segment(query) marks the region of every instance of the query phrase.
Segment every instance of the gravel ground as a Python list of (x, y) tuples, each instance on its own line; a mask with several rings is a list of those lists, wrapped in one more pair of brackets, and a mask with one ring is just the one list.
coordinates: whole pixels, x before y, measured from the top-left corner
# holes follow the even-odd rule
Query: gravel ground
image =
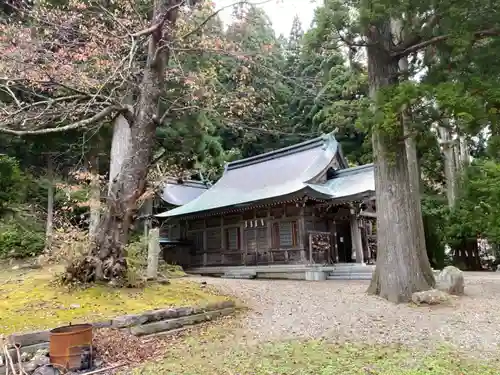
[(500, 341), (500, 275), (492, 273), (485, 274), (471, 273), (466, 275), (466, 295), (454, 301), (451, 306), (417, 307), (405, 304), (395, 305), (376, 297), (365, 295), (368, 281), (336, 281), (312, 282), (285, 280), (244, 280), (209, 278), (198, 278), (226, 293), (236, 296), (251, 310), (243, 317), (244, 334), (248, 340), (266, 341), (270, 340), (296, 338), (326, 338), (341, 341), (351, 341), (373, 343), (400, 343), (412, 346), (417, 345), (429, 348), (444, 343), (449, 343), (475, 356), (488, 357), (498, 356), (498, 345)]

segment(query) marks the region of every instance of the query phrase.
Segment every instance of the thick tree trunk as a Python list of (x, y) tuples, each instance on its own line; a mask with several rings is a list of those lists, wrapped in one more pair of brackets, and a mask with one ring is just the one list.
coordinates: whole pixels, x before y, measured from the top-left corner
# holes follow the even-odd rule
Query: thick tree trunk
[[(428, 258), (425, 240), (425, 234), (422, 211), (420, 189), (421, 181), (420, 168), (417, 153), (417, 144), (415, 135), (411, 126), (412, 116), (411, 108), (408, 109), (402, 113), (403, 135), (404, 134), (406, 154), (408, 163), (410, 190), (412, 197), (411, 203), (414, 209), (412, 210), (416, 235), (416, 251), (420, 254), (419, 257), (421, 264), (423, 270), (432, 269)], [(405, 57), (399, 61), (400, 71), (406, 78), (409, 72), (409, 67), (407, 58)], [(434, 273), (430, 272), (425, 272), (424, 275), (429, 285), (435, 285)]]
[(99, 163), (99, 156), (95, 154), (91, 156), (89, 165), (90, 175), (91, 180), (90, 183), (90, 208), (89, 231), (89, 237), (90, 241), (95, 241), (96, 234), (99, 227), (100, 219), (100, 203), (101, 193), (100, 188)]
[[(378, 252), (375, 272), (368, 291), (396, 303), (410, 300), (413, 292), (430, 289), (433, 285), (428, 281), (433, 279), (429, 262), (421, 259), (428, 256), (419, 249), (425, 240), (420, 238), (424, 233), (418, 229), (419, 218), (412, 191), (405, 142), (402, 141), (404, 133), (402, 122), (389, 135), (378, 127), (373, 130), (373, 145), (375, 160), (375, 178), (377, 209), (377, 243)], [(378, 35), (369, 35), (371, 45), (367, 47), (368, 57), (368, 69), (371, 99), (376, 100), (379, 91), (397, 83), (398, 71), (398, 61), (390, 57), (387, 51), (391, 43), (390, 21), (378, 26)]]
[[(453, 207), (455, 203), (456, 197), (456, 184), (457, 164), (454, 150), (454, 146), (450, 129), (447, 126), (439, 127), (440, 142), (442, 146), (443, 150), (444, 158), (444, 164), (446, 183), (447, 198), (449, 207)], [(448, 126), (448, 123), (444, 124)]]
[(108, 190), (108, 194), (110, 193), (113, 182), (117, 177), (126, 158), (129, 150), (131, 128), (125, 117), (120, 114), (115, 118), (113, 126), (113, 132), (110, 156), (109, 183)]
[(172, 41), (171, 36), (177, 19), (180, 0), (154, 0), (152, 24), (158, 26), (151, 29), (149, 38), (147, 63), (142, 72), (142, 79), (139, 85), (139, 99), (135, 108), (134, 122), (130, 124), (130, 141), (126, 150), (126, 156), (121, 165), (119, 173), (112, 179), (107, 201), (106, 210), (101, 221), (95, 244), (88, 257), (68, 269), (70, 276), (86, 282), (97, 280), (119, 280), (125, 278), (127, 270), (125, 247), (128, 241), (129, 231), (137, 211), (137, 200), (144, 193), (146, 186), (146, 178), (153, 151), (157, 124), (162, 116), (159, 112), (159, 101), (164, 85), (165, 70), (169, 59), (169, 46)]

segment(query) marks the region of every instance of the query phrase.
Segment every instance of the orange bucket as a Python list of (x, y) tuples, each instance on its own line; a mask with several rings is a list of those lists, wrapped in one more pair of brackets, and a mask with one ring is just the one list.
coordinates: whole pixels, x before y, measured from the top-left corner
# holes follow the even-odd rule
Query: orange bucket
[(50, 331), (50, 347), (49, 352), (50, 358), (50, 362), (53, 366), (72, 371), (77, 370), (85, 370), (91, 368), (92, 356), (92, 349), (93, 327), (91, 324), (81, 324), (79, 325), (70, 325), (57, 328)]

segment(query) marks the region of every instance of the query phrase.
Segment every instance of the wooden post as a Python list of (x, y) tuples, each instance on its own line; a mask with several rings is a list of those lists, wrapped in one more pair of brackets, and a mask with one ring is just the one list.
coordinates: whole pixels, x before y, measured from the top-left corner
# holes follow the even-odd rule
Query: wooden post
[(309, 246), (309, 261), (311, 264), (314, 263), (313, 258), (313, 239), (311, 234), (309, 234), (309, 242), (308, 240)]
[[(303, 263), (307, 263), (306, 254), (306, 247), (307, 235), (305, 225), (304, 205), (301, 205), (300, 210), (298, 222), (298, 228), (299, 246), (301, 249), (301, 259)], [(309, 262), (312, 262), (312, 258), (310, 255), (309, 260)], [(310, 246), (310, 241), (309, 244)], [(310, 251), (311, 253), (311, 248)]]
[(332, 223), (333, 229), (332, 227), (333, 237), (333, 250), (334, 254), (333, 255), (333, 259), (336, 264), (339, 261), (338, 250), (337, 233), (336, 222), (334, 219)]
[(363, 249), (362, 242), (361, 233), (358, 220), (356, 217), (354, 210), (351, 210), (350, 221), (351, 229), (352, 245), (355, 255), (356, 263), (364, 263), (363, 254)]
[(247, 256), (247, 251), (246, 240), (245, 227), (244, 220), (241, 219), (240, 226), (240, 242), (239, 246), (241, 254), (241, 263), (246, 266)]
[(271, 263), (274, 263), (272, 248), (273, 244), (272, 243), (272, 228), (271, 207), (268, 206), (267, 209), (266, 225), (267, 227), (266, 236), (267, 248), (269, 249), (270, 259)]
[(224, 260), (224, 251), (225, 251), (227, 247), (226, 240), (224, 225), (224, 217), (225, 216), (221, 215), (220, 220), (220, 226), (221, 246), (221, 263), (222, 265), (225, 263)]
[(203, 241), (203, 266), (206, 266), (207, 264), (207, 260), (208, 256), (207, 251), (207, 244), (208, 240), (206, 228), (206, 222), (204, 219)]

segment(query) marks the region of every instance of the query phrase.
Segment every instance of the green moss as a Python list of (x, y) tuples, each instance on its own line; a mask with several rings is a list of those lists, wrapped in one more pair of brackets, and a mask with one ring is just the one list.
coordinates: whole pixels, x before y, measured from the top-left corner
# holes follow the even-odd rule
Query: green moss
[[(242, 344), (235, 346), (236, 339), (222, 343), (218, 340), (222, 336), (212, 333), (208, 335), (204, 334), (196, 338), (192, 337), (176, 344), (165, 356), (165, 361), (148, 365), (135, 370), (134, 374), (149, 375), (194, 375), (213, 374), (268, 375), (272, 374), (301, 375), (329, 375), (334, 374), (355, 375), (492, 375), (500, 373), (500, 366), (498, 362), (490, 363), (481, 363), (465, 359), (449, 348), (444, 348), (431, 352), (425, 352), (401, 346), (376, 346), (349, 344), (338, 345), (322, 341), (299, 341), (277, 342), (254, 346)], [(189, 352), (189, 359), (185, 356)]]
[(53, 278), (52, 272), (39, 271), (20, 276), (11, 273), (0, 278), (0, 333), (6, 334), (17, 332), (48, 328), (71, 323), (100, 321), (120, 315), (140, 312), (157, 308), (198, 305), (209, 302), (219, 301), (227, 298), (218, 295), (206, 288), (202, 289), (200, 285), (186, 280), (172, 280), (171, 285), (161, 285), (155, 284), (141, 290), (129, 289), (114, 289), (100, 284), (86, 289), (70, 291), (63, 287), (57, 287), (51, 282)]

